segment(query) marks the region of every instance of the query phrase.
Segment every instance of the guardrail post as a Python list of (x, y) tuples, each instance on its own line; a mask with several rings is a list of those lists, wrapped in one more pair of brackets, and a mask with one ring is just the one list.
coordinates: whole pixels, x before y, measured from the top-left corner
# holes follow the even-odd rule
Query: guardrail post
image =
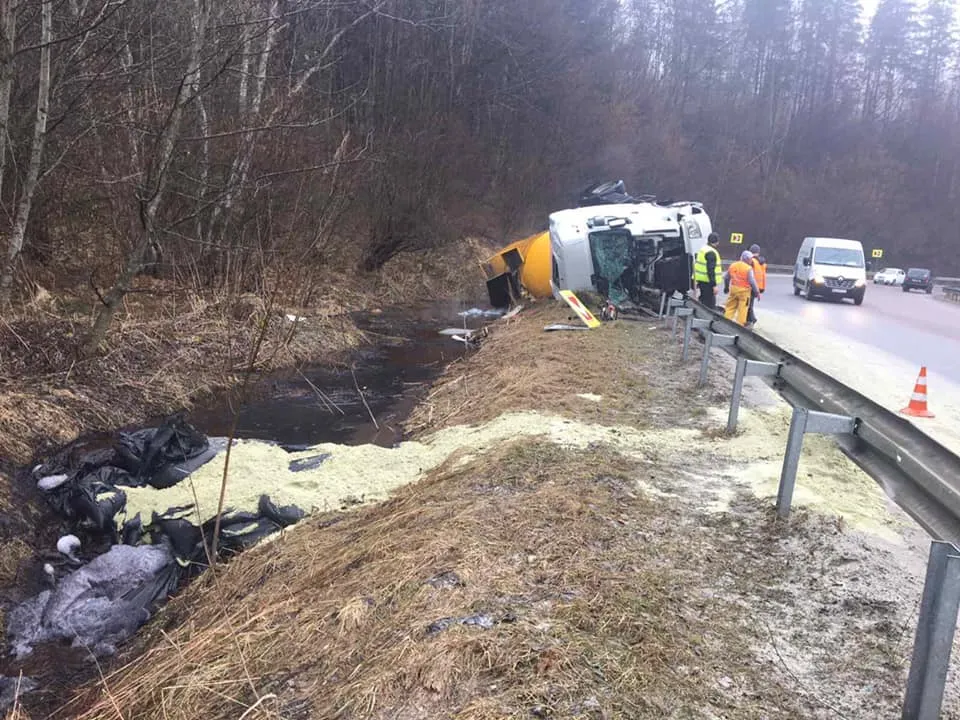
[(937, 720), (940, 716), (945, 684), (960, 606), (960, 550), (950, 542), (932, 541), (930, 550), (913, 651), (902, 715), (902, 720)]
[(727, 426), (726, 430), (728, 434), (733, 434), (737, 427), (740, 402), (742, 394), (744, 379), (748, 376), (775, 376), (779, 374), (781, 364), (753, 361), (738, 357), (734, 381)]
[(674, 310), (673, 317), (671, 336), (674, 337), (676, 336), (679, 320), (679, 318), (684, 318), (692, 316), (694, 312), (693, 308), (682, 307), (678, 307)]
[(733, 335), (718, 334), (708, 330), (705, 334), (705, 340), (704, 349), (698, 386), (702, 386), (706, 384), (710, 358), (710, 351), (713, 346), (721, 347), (736, 345), (737, 340), (737, 336)]
[(664, 322), (665, 327), (670, 316), (674, 315), (675, 310), (684, 306), (686, 302), (686, 298), (679, 298), (671, 296), (666, 300), (664, 313), (662, 317)]
[(808, 433), (823, 434), (851, 434), (855, 432), (858, 422), (856, 418), (840, 415), (819, 412), (797, 407), (793, 412), (779, 485), (776, 507), (778, 516), (783, 519), (788, 517), (792, 501), (804, 435)]
[(660, 299), (660, 305), (658, 314), (658, 318), (664, 317), (668, 294), (661, 292)]
[(694, 316), (689, 316), (685, 324), (683, 343), (682, 359), (685, 363), (688, 359), (688, 355), (689, 345), (693, 330), (698, 329), (707, 329), (712, 325), (710, 320), (697, 318)]

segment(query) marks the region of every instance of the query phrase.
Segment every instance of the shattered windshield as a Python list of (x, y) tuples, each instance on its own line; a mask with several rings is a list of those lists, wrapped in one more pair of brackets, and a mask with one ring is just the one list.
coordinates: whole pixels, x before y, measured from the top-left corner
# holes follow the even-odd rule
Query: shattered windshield
[(656, 256), (661, 238), (657, 236), (635, 236), (627, 230), (615, 229), (589, 233), (590, 252), (594, 271), (592, 281), (599, 292), (615, 304), (620, 304), (628, 300), (635, 300), (640, 292), (644, 274)]
[(863, 253), (860, 249), (848, 248), (819, 247), (815, 249), (814, 262), (819, 265), (828, 265), (860, 268), (864, 267)]

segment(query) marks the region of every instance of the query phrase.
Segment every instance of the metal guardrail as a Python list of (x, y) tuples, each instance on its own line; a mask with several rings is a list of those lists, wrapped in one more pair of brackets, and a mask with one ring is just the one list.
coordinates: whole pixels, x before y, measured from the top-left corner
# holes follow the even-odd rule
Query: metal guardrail
[(908, 421), (762, 337), (685, 297), (663, 303), (666, 314), (675, 315), (674, 333), (682, 317), (684, 324), (683, 360), (688, 357), (691, 334), (697, 328), (705, 337), (700, 383), (706, 382), (711, 347), (722, 347), (737, 359), (727, 431), (735, 431), (744, 378), (748, 375), (766, 376), (794, 408), (776, 503), (777, 514), (784, 519), (789, 512), (804, 433), (834, 434), (844, 453), (882, 485), (889, 496), (937, 540), (932, 543), (902, 715), (902, 720), (937, 720), (940, 714), (960, 601), (960, 457), (930, 437)]
[(692, 299), (687, 299), (697, 319), (708, 321), (708, 329), (718, 334), (737, 338), (730, 348), (732, 355), (781, 366), (773, 384), (791, 404), (819, 411), (858, 418), (857, 431), (848, 439), (840, 438), (841, 448), (862, 468), (883, 483), (898, 504), (931, 534), (942, 540), (960, 544), (960, 457), (923, 432), (908, 420), (894, 413), (759, 335), (707, 309)]
[[(946, 277), (935, 277), (935, 286), (942, 287), (944, 290), (955, 289), (960, 292), (960, 278)], [(775, 274), (792, 274), (795, 268), (795, 265), (782, 265), (768, 264), (767, 269), (768, 273)], [(722, 260), (722, 267), (727, 268), (734, 261), (730, 260)], [(867, 271), (867, 279), (871, 281), (875, 273), (871, 271)]]

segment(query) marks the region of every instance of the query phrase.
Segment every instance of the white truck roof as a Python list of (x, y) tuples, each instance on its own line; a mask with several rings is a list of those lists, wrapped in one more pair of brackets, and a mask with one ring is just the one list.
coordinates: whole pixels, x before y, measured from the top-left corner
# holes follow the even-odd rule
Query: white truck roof
[(632, 204), (600, 205), (569, 209), (555, 212), (549, 216), (551, 227), (557, 229), (557, 237), (562, 242), (569, 234), (563, 231), (569, 229), (571, 236), (581, 237), (588, 232), (587, 222), (593, 218), (630, 218), (630, 223), (626, 227), (634, 236), (652, 233), (676, 233), (678, 229), (676, 225), (676, 216), (679, 208), (664, 207), (648, 203), (634, 203)]

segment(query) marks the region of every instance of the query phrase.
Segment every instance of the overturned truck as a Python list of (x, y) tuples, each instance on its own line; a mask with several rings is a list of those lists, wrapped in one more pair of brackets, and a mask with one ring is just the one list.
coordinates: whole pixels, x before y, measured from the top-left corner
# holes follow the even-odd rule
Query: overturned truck
[[(616, 305), (639, 304), (644, 292), (653, 291), (662, 294), (687, 291), (691, 286), (693, 256), (702, 248), (712, 230), (711, 222), (701, 203), (688, 201), (659, 201), (653, 196), (632, 197), (626, 193), (623, 181), (591, 186), (582, 193), (577, 207), (552, 213), (549, 218), (549, 230), (525, 246), (541, 250), (523, 255), (524, 245), (512, 244), (486, 262), (488, 288), (492, 305), (502, 306), (514, 300), (521, 288), (536, 298), (552, 294), (559, 297), (559, 290), (594, 290)], [(535, 278), (537, 283), (524, 282), (524, 278)], [(549, 240), (549, 255), (542, 250)]]

